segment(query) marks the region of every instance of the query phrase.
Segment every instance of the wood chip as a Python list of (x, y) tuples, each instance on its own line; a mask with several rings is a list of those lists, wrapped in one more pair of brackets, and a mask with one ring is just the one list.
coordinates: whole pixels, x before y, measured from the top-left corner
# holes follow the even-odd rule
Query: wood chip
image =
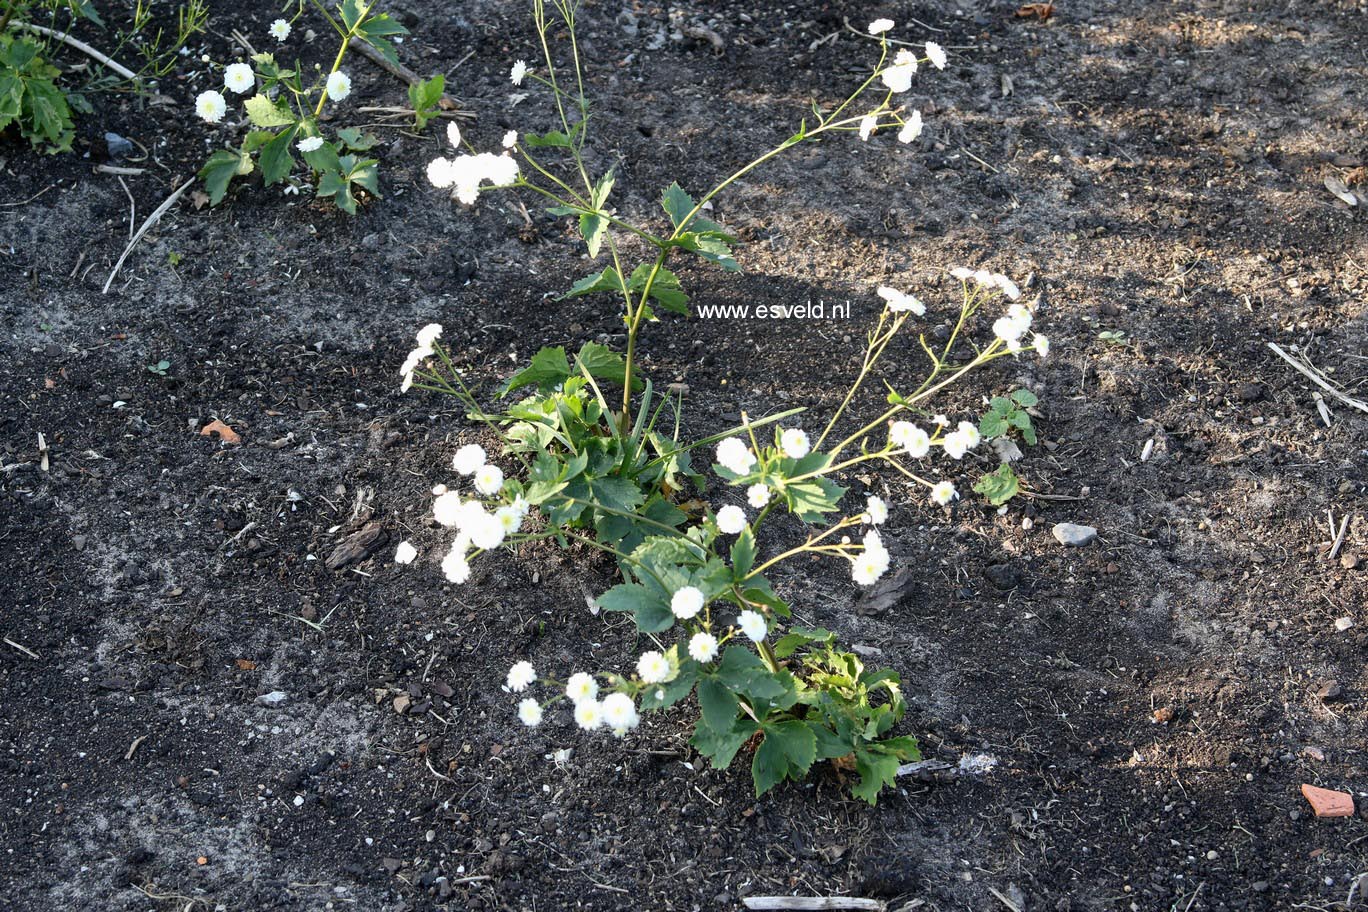
[(383, 546), (389, 537), (379, 522), (372, 522), (342, 541), (326, 560), (324, 565), (331, 570), (337, 570), (361, 561)]
[(1358, 202), (1356, 195), (1348, 189), (1344, 182), (1335, 175), (1329, 174), (1324, 179), (1324, 187), (1346, 204), (1352, 207), (1357, 206)]
[(871, 912), (882, 912), (886, 907), (885, 903), (876, 899), (849, 897), (819, 897), (760, 896), (743, 898), (742, 902), (745, 908), (753, 910), (798, 910), (798, 912), (821, 912), (821, 910), (871, 910)]

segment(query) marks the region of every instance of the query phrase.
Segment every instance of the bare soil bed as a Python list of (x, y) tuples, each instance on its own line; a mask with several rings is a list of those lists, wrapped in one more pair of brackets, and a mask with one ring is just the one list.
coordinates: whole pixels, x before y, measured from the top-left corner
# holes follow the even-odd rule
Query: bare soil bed
[[(674, 9), (724, 40), (672, 39), (664, 7), (588, 2), (583, 15), (597, 114), (596, 165), (620, 158), (617, 205), (644, 216), (671, 179), (698, 190), (789, 134), (811, 99), (838, 99), (866, 65), (868, 48), (843, 27), (888, 14), (905, 37), (951, 46), (951, 66), (913, 86), (929, 128), (915, 151), (880, 136), (808, 145), (724, 194), (714, 215), (745, 238), (739, 277), (687, 268), (697, 303), (854, 302), (850, 320), (669, 320), (645, 332), (644, 369), (659, 382), (685, 383), (691, 437), (785, 407), (831, 408), (856, 364), (880, 282), (917, 289), (939, 321), (955, 304), (945, 268), (983, 265), (1030, 282), (1052, 358), (1002, 362), (944, 404), (949, 413), (974, 411), (981, 395), (1028, 385), (1042, 397), (1041, 440), (1019, 466), (1034, 492), (1000, 515), (970, 498), (945, 512), (887, 478), (852, 479), (889, 499), (898, 597), (870, 604), (841, 567), (812, 563), (781, 580), (805, 619), (832, 628), (902, 674), (911, 709), (904, 725), (931, 758), (996, 757), (992, 771), (939, 784), (912, 780), (871, 808), (850, 799), (833, 772), (754, 800), (746, 770), (709, 771), (689, 749), (681, 716), (653, 717), (622, 744), (553, 724), (524, 731), (499, 685), (510, 663), (623, 665), (642, 648), (627, 624), (590, 615), (585, 600), (611, 584), (613, 567), (593, 554), (537, 549), (484, 561), (464, 588), (443, 583), (428, 496), (459, 444), (483, 437), (444, 401), (398, 391), (397, 369), (418, 326), (433, 320), (487, 390), (542, 345), (621, 340), (621, 322), (603, 301), (548, 298), (590, 270), (565, 219), (519, 212), (506, 195), (461, 210), (423, 179), (440, 140), (382, 129), (383, 193), (353, 218), (247, 183), (217, 209), (178, 205), (132, 256), (107, 296), (99, 291), (128, 237), (129, 201), (115, 176), (95, 172), (111, 130), (147, 146), (146, 173), (125, 179), (141, 220), (224, 139), (187, 114), (206, 77), (165, 83), (174, 108), (106, 98), (81, 122), (77, 153), (48, 158), (0, 141), (0, 633), (0, 893), (8, 910), (734, 910), (748, 894), (853, 895), (887, 900), (890, 909), (1175, 910), (1342, 908), (1368, 858), (1365, 818), (1315, 819), (1298, 789), (1304, 783), (1368, 794), (1366, 416), (1331, 399), (1325, 427), (1306, 381), (1265, 347), (1297, 345), (1351, 396), (1368, 386), (1368, 205), (1345, 206), (1322, 183), (1331, 174), (1363, 192), (1368, 161), (1368, 15), (1361, 1), (1064, 2), (1048, 22), (1015, 18), (1016, 4), (684, 3)], [(422, 73), (447, 69), (483, 147), (538, 110), (508, 106), (510, 60), (535, 56), (523, 3), (400, 1), (405, 61)], [(263, 36), (277, 6), (252, 0), (214, 12), (213, 30)], [(381, 523), (386, 545), (339, 571), (323, 560), (367, 522)], [(356, 60), (357, 103), (402, 103), (396, 80)], [(1066, 550), (1049, 533), (1060, 520), (1098, 526), (1092, 546)], [(1329, 560), (1327, 511), (1352, 518), (1339, 554)], [(215, 417), (242, 435), (235, 447), (198, 434)], [(910, 338), (891, 371), (913, 377), (920, 357)], [(399, 538), (421, 546), (417, 565), (391, 562)], [(221, 60), (229, 39), (214, 35), (204, 48)]]

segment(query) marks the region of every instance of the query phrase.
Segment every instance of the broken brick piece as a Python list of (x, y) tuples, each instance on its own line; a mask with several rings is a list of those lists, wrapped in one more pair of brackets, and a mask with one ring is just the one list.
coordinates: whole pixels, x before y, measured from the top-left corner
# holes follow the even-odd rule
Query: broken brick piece
[(1301, 787), (1302, 793), (1312, 807), (1315, 817), (1345, 817), (1354, 815), (1354, 802), (1351, 794), (1317, 787), (1304, 783)]

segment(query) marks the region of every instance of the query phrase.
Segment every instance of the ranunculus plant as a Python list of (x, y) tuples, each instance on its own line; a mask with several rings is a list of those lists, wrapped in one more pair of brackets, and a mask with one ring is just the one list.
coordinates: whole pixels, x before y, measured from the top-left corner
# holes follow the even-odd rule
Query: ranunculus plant
[[(513, 666), (505, 686), (514, 693), (540, 688), (520, 701), (517, 714), (527, 726), (542, 725), (548, 707), (565, 700), (578, 727), (624, 734), (638, 724), (640, 711), (663, 711), (695, 693), (701, 712), (690, 743), (718, 767), (728, 766), (747, 743), (756, 742), (750, 766), (758, 795), (786, 779), (801, 779), (817, 760), (830, 760), (852, 775), (852, 793), (871, 802), (894, 780), (899, 764), (918, 755), (915, 738), (891, 732), (906, 710), (894, 671), (866, 669), (859, 656), (840, 650), (831, 631), (789, 627), (790, 607), (771, 577), (783, 563), (806, 554), (845, 560), (857, 585), (873, 585), (889, 570), (892, 558), (877, 529), (889, 519), (889, 504), (870, 494), (857, 512), (844, 512), (842, 475), (868, 462), (888, 467), (927, 489), (931, 502), (947, 506), (957, 495), (951, 480), (931, 481), (936, 454), (957, 463), (982, 442), (978, 424), (935, 416), (923, 427), (934, 397), (978, 367), (1025, 351), (1033, 314), (1015, 302), (992, 325), (993, 339), (966, 360), (955, 360), (982, 307), (1020, 293), (1004, 276), (959, 270), (962, 294), (956, 327), (938, 352), (919, 338), (930, 364), (921, 385), (903, 393), (889, 385), (884, 412), (840, 436), (845, 413), (907, 322), (926, 313), (920, 299), (887, 286), (878, 290), (885, 303), (849, 391), (815, 439), (795, 423), (797, 409), (688, 445), (678, 439), (678, 401), (644, 390), (635, 426), (625, 434), (614, 419), (602, 386), (626, 380), (624, 359), (591, 342), (572, 359), (559, 349), (513, 377), (501, 392), (534, 385), (537, 391), (499, 412), (486, 409), (440, 342), (441, 326), (425, 326), (401, 369), (404, 388), (446, 392), (499, 437), (509, 474), (477, 444), (466, 444), (453, 455), (453, 471), (470, 479), (470, 492), (439, 484), (432, 512), (438, 523), (456, 532), (441, 566), (449, 582), (466, 583), (475, 557), (498, 547), (542, 540), (581, 542), (616, 557), (624, 580), (596, 598), (600, 610), (630, 614), (639, 633), (658, 642), (628, 670), (577, 671), (563, 680), (539, 676), (528, 661)], [(712, 472), (748, 505), (726, 504), (693, 517), (677, 501), (686, 484), (703, 493), (707, 481), (690, 467), (693, 452), (714, 444)], [(767, 545), (771, 524), (782, 516), (812, 527), (800, 544), (779, 550)], [(666, 407), (674, 410), (673, 433), (659, 431)], [(408, 542), (400, 546), (405, 563), (417, 556)]]
[[(592, 174), (584, 157), (589, 109), (575, 31), (575, 0), (554, 0), (555, 21), (541, 0), (533, 2), (542, 63), (535, 69), (518, 60), (510, 74), (515, 84), (537, 83), (551, 94), (557, 124), (545, 133), (505, 133), (500, 152), (478, 152), (451, 126), (448, 137), (461, 154), (431, 162), (428, 177), (464, 205), (476, 204), (485, 185), (530, 191), (548, 200), (551, 215), (574, 219), (591, 259), (606, 254), (608, 263), (572, 285), (565, 296), (606, 294), (617, 297), (628, 336), (624, 353), (590, 342), (572, 353), (561, 347), (542, 349), (492, 397), (472, 388), (433, 324), (423, 328), (400, 370), (403, 388), (446, 393), (501, 443), (496, 463), (480, 445), (466, 444), (453, 454), (453, 472), (470, 481), (435, 487), (434, 518), (455, 535), (440, 564), (450, 583), (467, 583), (473, 559), (493, 549), (544, 540), (589, 545), (616, 559), (622, 580), (596, 598), (598, 609), (631, 616), (640, 635), (654, 642), (630, 667), (543, 676), (526, 660), (510, 669), (505, 688), (521, 696), (516, 713), (527, 726), (544, 725), (549, 709), (563, 703), (580, 729), (624, 735), (639, 724), (641, 712), (666, 710), (693, 696), (700, 710), (690, 743), (720, 768), (748, 749), (756, 794), (805, 775), (822, 759), (849, 775), (853, 793), (871, 803), (918, 751), (914, 737), (893, 732), (906, 711), (896, 672), (866, 668), (859, 657), (838, 647), (834, 633), (789, 625), (791, 610), (779, 572), (793, 558), (818, 556), (846, 562), (856, 585), (874, 585), (893, 562), (878, 529), (890, 519), (890, 505), (870, 494), (854, 509), (845, 508), (847, 473), (869, 464), (896, 472), (926, 489), (931, 503), (946, 506), (957, 497), (952, 479), (934, 477), (978, 448), (983, 437), (1026, 428), (1010, 407), (976, 421), (953, 422), (930, 407), (938, 395), (971, 372), (1000, 358), (1049, 349), (1013, 281), (988, 271), (952, 270), (960, 291), (954, 328), (938, 349), (917, 333), (928, 367), (918, 388), (900, 390), (889, 384), (877, 417), (852, 422), (849, 409), (907, 325), (927, 312), (916, 295), (887, 286), (876, 289), (884, 304), (843, 402), (811, 434), (800, 425), (801, 408), (782, 412), (691, 443), (680, 438), (682, 397), (656, 388), (635, 367), (639, 333), (663, 311), (688, 315), (688, 297), (670, 263), (689, 256), (735, 271), (735, 236), (703, 214), (713, 199), (745, 174), (799, 145), (853, 132), (864, 141), (889, 126), (908, 144), (922, 132), (922, 116), (896, 103), (924, 61), (943, 69), (946, 53), (930, 42), (921, 58), (905, 48), (890, 57), (887, 19), (868, 28), (881, 53), (870, 73), (843, 102), (814, 109), (793, 134), (697, 197), (673, 183), (661, 195), (662, 218), (634, 225), (611, 206), (615, 173)], [(708, 496), (708, 478), (694, 459), (711, 447), (711, 474), (735, 492), (701, 504), (685, 492)], [(558, 69), (549, 38), (562, 25), (567, 36), (570, 79)], [(627, 235), (642, 243), (649, 256), (632, 264), (617, 241)], [(775, 544), (778, 523), (790, 524), (787, 548)], [(405, 541), (395, 558), (410, 563), (418, 552)]]
[[(260, 170), (265, 185), (285, 184), (288, 193), (312, 186), (318, 199), (328, 199), (350, 215), (356, 213), (360, 191), (379, 197), (378, 160), (368, 155), (378, 140), (354, 127), (334, 128), (329, 135), (321, 119), (328, 103), (341, 103), (351, 95), (352, 81), (343, 66), (353, 39), (364, 42), (389, 60), (398, 60), (392, 40), (407, 34), (405, 27), (377, 10), (378, 0), (344, 0), (332, 13), (318, 0), (308, 0), (338, 36), (338, 49), (327, 72), (316, 66), (311, 74), (298, 60), (291, 64), (279, 62), (272, 52), (255, 53), (248, 62), (232, 63), (223, 68), (223, 91), (209, 89), (196, 96), (196, 112), (206, 123), (219, 123), (228, 111), (226, 93), (248, 96), (242, 106), (252, 126), (241, 145), (213, 152), (200, 172), (213, 206), (221, 202), (233, 180)], [(440, 75), (409, 90), (419, 127), (431, 118), (445, 81)], [(301, 0), (292, 20), (276, 19), (269, 28), (269, 35), (281, 46), (288, 41), (305, 7)]]

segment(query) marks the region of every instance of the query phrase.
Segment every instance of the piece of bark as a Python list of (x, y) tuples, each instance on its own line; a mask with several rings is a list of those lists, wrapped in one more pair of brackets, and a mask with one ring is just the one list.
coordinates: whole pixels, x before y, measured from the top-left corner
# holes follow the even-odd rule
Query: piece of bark
[(389, 537), (379, 522), (371, 522), (341, 542), (325, 561), (325, 566), (331, 570), (338, 570), (364, 559), (386, 544)]
[(868, 910), (868, 912), (882, 912), (887, 906), (882, 900), (852, 897), (838, 897), (759, 896), (742, 898), (743, 905), (750, 910), (793, 910), (797, 912), (822, 912), (822, 910)]
[[(352, 38), (349, 45), (349, 49), (360, 54), (392, 75), (411, 86), (424, 81), (422, 77), (405, 65), (387, 59), (363, 40), (358, 38)], [(457, 111), (457, 104), (450, 96), (444, 93), (438, 101), (438, 106), (447, 111)]]

